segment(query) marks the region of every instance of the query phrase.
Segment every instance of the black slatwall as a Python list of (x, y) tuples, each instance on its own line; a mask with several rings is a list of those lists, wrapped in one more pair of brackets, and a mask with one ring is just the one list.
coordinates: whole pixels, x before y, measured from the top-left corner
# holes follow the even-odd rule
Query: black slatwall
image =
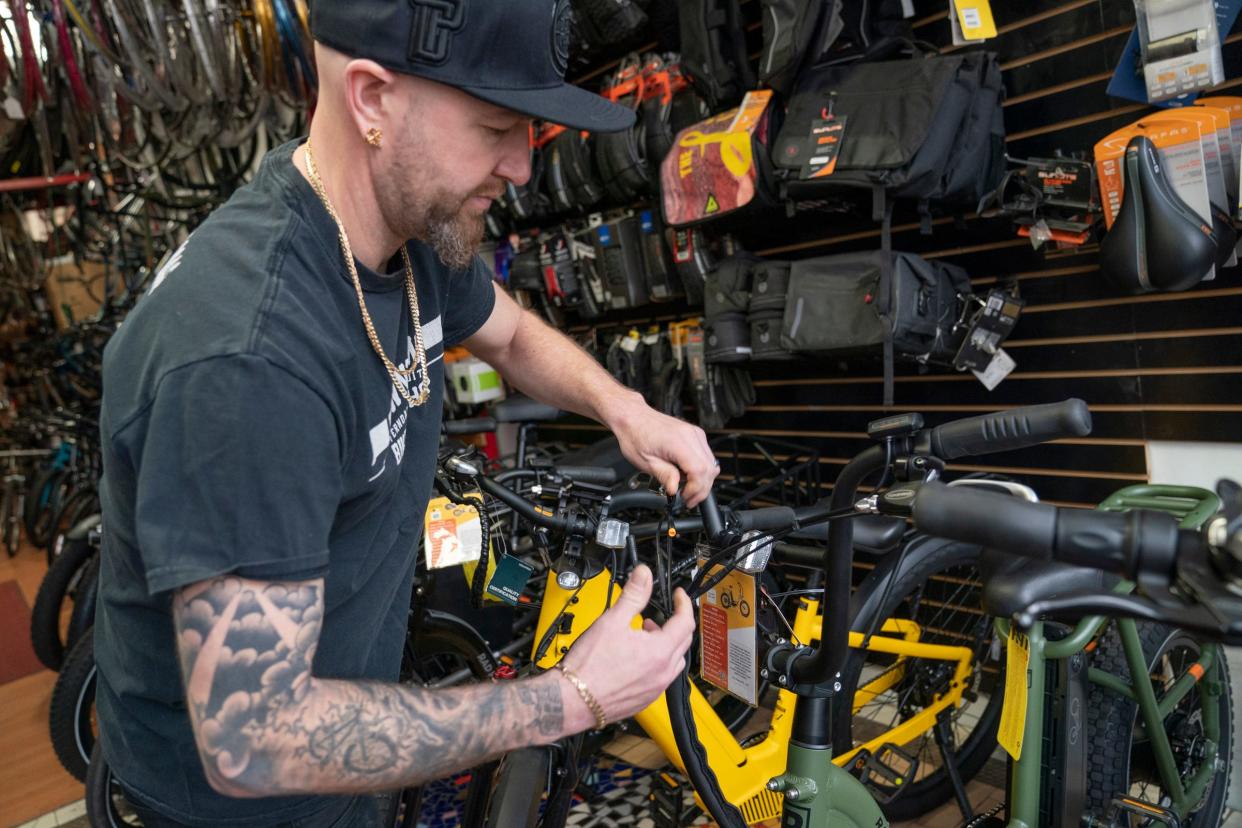
[[(898, 367), (895, 410), (921, 411), (932, 424), (976, 413), (1079, 396), (1091, 404), (1095, 432), (1089, 437), (952, 465), (951, 471), (1003, 471), (1033, 485), (1047, 501), (1091, 505), (1119, 487), (1147, 480), (1146, 440), (1234, 441), (1242, 418), (1242, 280), (1235, 269), (1184, 293), (1124, 297), (1102, 280), (1095, 248), (1039, 253), (1003, 219), (938, 219), (931, 236), (922, 235), (909, 207), (897, 209), (892, 246), (964, 266), (980, 290), (997, 283), (1017, 283), (1029, 306), (1006, 348), (1019, 364), (1014, 374), (991, 393), (969, 374), (919, 374), (915, 366)], [(1016, 158), (1085, 150), (1113, 130), (1138, 118), (1149, 107), (1108, 97), (1105, 90), (1135, 20), (1131, 0), (1043, 0), (1009, 3), (993, 2), (999, 33), (983, 47), (1000, 53), (1008, 98), (1004, 109), (1009, 153)], [(846, 460), (865, 447), (865, 423), (883, 414), (879, 364), (846, 365), (801, 360), (754, 370), (758, 402), (729, 429), (790, 439), (818, 447), (829, 482)], [(745, 247), (766, 256), (792, 259), (879, 247), (879, 233), (867, 210), (855, 215), (803, 212), (792, 218), (749, 219), (731, 229)], [(945, 0), (919, 0), (916, 36), (953, 52)], [(1227, 81), (1218, 90), (1229, 95), (1242, 86), (1242, 31), (1228, 34), (1224, 48)], [(583, 421), (544, 430), (544, 436), (580, 444), (598, 438), (601, 428)], [(635, 324), (674, 318), (671, 309), (651, 308), (631, 317)], [(744, 3), (756, 52), (758, 47), (757, 1)]]

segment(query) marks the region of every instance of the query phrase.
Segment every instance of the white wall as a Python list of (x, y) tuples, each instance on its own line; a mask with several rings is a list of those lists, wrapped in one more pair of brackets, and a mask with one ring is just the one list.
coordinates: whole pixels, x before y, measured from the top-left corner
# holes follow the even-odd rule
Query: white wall
[[(1148, 449), (1150, 480), (1154, 483), (1161, 483), (1198, 486), (1214, 490), (1217, 479), (1227, 476), (1242, 481), (1242, 444), (1171, 442), (1149, 442)], [(1242, 718), (1237, 712), (1242, 704), (1242, 648), (1227, 648), (1228, 664), (1233, 687), (1235, 756), (1242, 743)], [(1242, 769), (1233, 767), (1228, 804), (1231, 808), (1242, 809)]]

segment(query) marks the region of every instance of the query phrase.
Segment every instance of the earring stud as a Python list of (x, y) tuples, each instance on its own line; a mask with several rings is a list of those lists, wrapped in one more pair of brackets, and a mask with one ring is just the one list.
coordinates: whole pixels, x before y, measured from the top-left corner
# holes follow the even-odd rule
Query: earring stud
[(383, 140), (383, 134), (381, 129), (372, 126), (366, 133), (366, 142), (373, 147), (378, 148), (382, 146)]

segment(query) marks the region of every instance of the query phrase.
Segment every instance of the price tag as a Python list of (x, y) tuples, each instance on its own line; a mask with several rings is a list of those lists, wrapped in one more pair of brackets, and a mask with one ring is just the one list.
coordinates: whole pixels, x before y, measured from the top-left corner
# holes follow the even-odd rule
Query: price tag
[(847, 118), (843, 116), (834, 116), (829, 113), (827, 118), (814, 120), (811, 126), (811, 132), (807, 139), (807, 157), (800, 174), (800, 179), (805, 180), (827, 177), (833, 174), (839, 157)]
[[(436, 497), (429, 502), (424, 521), (424, 550), (428, 569), (441, 569), (478, 561), (482, 548), (482, 536), (479, 514), (472, 506), (456, 504), (445, 497)], [(480, 497), (479, 493), (468, 493)]]
[[(700, 672), (703, 679), (752, 706), (757, 706), (758, 674), (755, 576), (735, 569), (700, 598)], [(711, 571), (718, 572), (721, 568), (717, 566)]]
[(994, 390), (1016, 367), (1016, 362), (1002, 349), (998, 349), (986, 369), (972, 372), (989, 391)]
[(952, 27), (956, 44), (958, 35), (966, 42), (975, 42), (998, 36), (990, 5), (989, 0), (951, 0)]
[(1003, 706), (997, 738), (998, 742), (1015, 761), (1021, 757), (1028, 701), (1030, 676), (1029, 669), (1029, 642), (1026, 636), (1011, 628), (1007, 644), (1007, 658)]

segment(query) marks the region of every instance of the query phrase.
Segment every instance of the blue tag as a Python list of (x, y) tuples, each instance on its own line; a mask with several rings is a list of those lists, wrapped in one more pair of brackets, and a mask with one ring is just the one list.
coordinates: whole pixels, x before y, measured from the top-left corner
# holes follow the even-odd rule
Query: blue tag
[(651, 211), (644, 211), (640, 214), (641, 228), (643, 233), (649, 235), (654, 232), (654, 224)]
[(607, 225), (604, 225), (598, 228), (598, 238), (601, 245), (608, 246), (611, 242), (611, 234)]

